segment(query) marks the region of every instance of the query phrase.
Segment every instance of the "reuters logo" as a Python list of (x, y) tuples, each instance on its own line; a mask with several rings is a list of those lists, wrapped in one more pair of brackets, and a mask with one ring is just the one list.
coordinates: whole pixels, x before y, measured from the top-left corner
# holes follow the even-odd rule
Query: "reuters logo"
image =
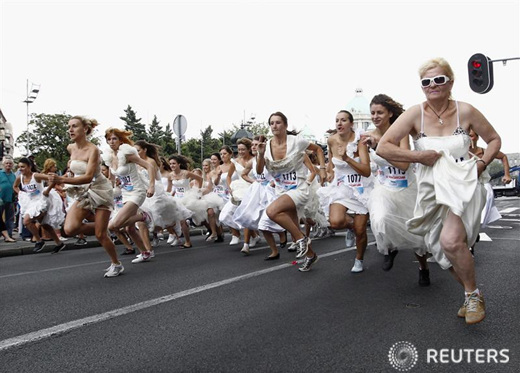
[(408, 342), (404, 341), (400, 341), (393, 344), (389, 351), (388, 355), (389, 361), (393, 368), (400, 371), (408, 371), (414, 367), (418, 359), (418, 355), (416, 347), (412, 344)]

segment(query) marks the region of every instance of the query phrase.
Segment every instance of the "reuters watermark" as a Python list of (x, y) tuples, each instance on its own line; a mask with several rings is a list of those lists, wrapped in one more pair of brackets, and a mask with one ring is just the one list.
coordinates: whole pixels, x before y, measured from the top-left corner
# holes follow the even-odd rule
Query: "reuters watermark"
[(509, 349), (493, 349), (471, 348), (449, 349), (446, 348), (440, 349), (427, 348), (425, 355), (420, 357), (417, 349), (412, 343), (405, 341), (400, 341), (393, 344), (388, 353), (389, 364), (395, 369), (402, 372), (410, 371), (417, 365), (424, 363), (429, 365), (452, 364), (488, 364), (490, 367), (499, 364), (505, 364), (509, 363)]

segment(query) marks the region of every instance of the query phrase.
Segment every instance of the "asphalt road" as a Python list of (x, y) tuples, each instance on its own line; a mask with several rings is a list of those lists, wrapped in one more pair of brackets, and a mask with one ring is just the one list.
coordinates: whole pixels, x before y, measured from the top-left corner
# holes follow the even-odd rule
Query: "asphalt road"
[[(418, 268), (411, 250), (401, 250), (390, 273), (381, 271), (382, 256), (377, 252), (370, 234), (364, 273), (350, 274), (356, 251), (346, 248), (342, 235), (314, 241), (313, 247), (321, 257), (309, 273), (301, 273), (293, 263), (294, 255), (283, 250), (279, 261), (264, 262), (268, 250), (264, 244), (255, 247), (252, 256), (246, 257), (239, 252), (241, 245), (207, 244), (201, 236), (193, 237), (193, 249), (174, 248), (161, 243), (152, 262), (133, 264), (124, 256), (125, 273), (117, 278), (103, 279), (103, 270), (110, 264), (102, 248), (63, 251), (58, 255), (44, 254), (0, 258), (0, 372), (372, 372), (399, 372), (390, 364), (389, 351), (395, 343), (404, 341), (416, 348), (415, 352), (396, 357), (418, 356), (410, 372), (517, 372), (520, 365), (520, 329), (518, 285), (520, 250), (520, 199), (503, 198), (496, 201), (504, 217), (486, 229), (476, 249), (477, 284), (485, 294), (488, 315), (482, 323), (468, 327), (456, 314), (463, 301), (463, 289), (433, 262), (430, 266), (431, 287), (418, 287)], [(441, 354), (454, 354), (455, 360), (440, 359)], [(455, 362), (461, 350), (466, 350), (463, 361)], [(435, 351), (439, 354), (437, 360), (429, 359)]]

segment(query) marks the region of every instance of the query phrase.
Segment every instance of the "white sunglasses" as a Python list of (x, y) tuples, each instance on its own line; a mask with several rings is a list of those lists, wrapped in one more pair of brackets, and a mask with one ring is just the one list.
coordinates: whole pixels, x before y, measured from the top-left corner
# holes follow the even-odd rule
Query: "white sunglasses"
[(431, 85), (432, 81), (437, 85), (443, 85), (447, 83), (450, 79), (448, 76), (444, 75), (439, 75), (432, 78), (425, 78), (421, 79), (421, 84), (423, 88), (428, 87)]

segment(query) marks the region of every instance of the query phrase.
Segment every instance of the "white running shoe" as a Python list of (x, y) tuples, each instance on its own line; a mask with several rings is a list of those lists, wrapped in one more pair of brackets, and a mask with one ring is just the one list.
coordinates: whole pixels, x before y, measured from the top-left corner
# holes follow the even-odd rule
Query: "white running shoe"
[(242, 253), (246, 255), (250, 255), (250, 251), (249, 248), (250, 246), (248, 244), (244, 243), (243, 248), (241, 250)]
[(363, 260), (361, 260), (355, 259), (355, 261), (354, 265), (351, 270), (352, 273), (359, 273), (363, 271)]
[(106, 272), (105, 271), (104, 277), (115, 277), (119, 275), (124, 272), (124, 268), (122, 264), (117, 265), (112, 263), (111, 265)]
[(347, 229), (345, 239), (345, 244), (347, 248), (353, 247), (355, 244), (355, 239), (356, 239), (354, 231), (351, 229)]
[(233, 235), (231, 240), (229, 244), (230, 245), (236, 245), (240, 243), (240, 238), (236, 236)]
[(251, 246), (251, 248), (256, 246), (258, 242), (260, 242), (261, 239), (260, 236), (256, 236), (258, 237), (251, 237), (249, 245), (250, 248)]
[(174, 238), (170, 245), (173, 246), (177, 246), (179, 244), (179, 240), (178, 237), (174, 236)]
[(304, 237), (296, 242), (297, 246), (297, 250), (296, 259), (300, 259), (304, 257), (307, 253), (308, 251), (308, 247), (311, 241), (310, 239), (304, 236)]
[(172, 234), (169, 234), (168, 241), (167, 239), (167, 244), (170, 244), (175, 240), (176, 236)]
[(146, 251), (138, 255), (137, 256), (133, 261), (132, 259), (132, 263), (139, 263), (149, 261), (151, 258), (151, 252)]

